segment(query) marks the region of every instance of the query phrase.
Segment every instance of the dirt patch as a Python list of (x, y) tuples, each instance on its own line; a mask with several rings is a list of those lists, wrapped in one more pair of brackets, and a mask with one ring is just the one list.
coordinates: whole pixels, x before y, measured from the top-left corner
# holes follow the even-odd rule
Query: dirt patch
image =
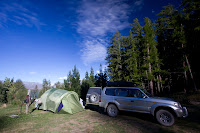
[[(54, 126), (48, 129), (50, 130), (47, 131), (52, 132), (69, 132), (78, 133), (83, 132), (92, 133), (98, 131), (103, 132), (107, 131), (108, 132), (125, 132), (130, 133), (134, 131), (134, 132), (138, 133), (143, 132), (139, 130), (141, 129), (137, 129), (137, 127), (131, 124), (128, 124), (126, 120), (122, 120), (119, 118), (112, 118), (104, 114), (99, 113), (94, 111), (88, 110), (86, 110), (86, 111), (78, 113), (75, 115), (70, 116), (70, 117), (68, 120), (60, 119), (58, 123)], [(56, 121), (58, 120), (53, 120)], [(119, 130), (121, 131), (118, 131)]]
[[(75, 115), (77, 116), (73, 115), (72, 118), (67, 121), (61, 124), (54, 128), (50, 129), (50, 131), (54, 131), (69, 132), (77, 133), (82, 132), (92, 132), (94, 128), (95, 127), (99, 125), (100, 124), (106, 124), (106, 116), (105, 118), (101, 118), (103, 117), (99, 115), (95, 112), (89, 111), (91, 110), (87, 110), (83, 113), (79, 113)], [(60, 129), (64, 129), (65, 130), (60, 130)]]

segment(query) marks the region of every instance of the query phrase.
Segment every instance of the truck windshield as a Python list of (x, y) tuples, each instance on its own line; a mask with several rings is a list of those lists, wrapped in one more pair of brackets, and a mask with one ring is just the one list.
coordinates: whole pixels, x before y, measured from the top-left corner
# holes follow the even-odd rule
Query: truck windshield
[(149, 97), (152, 97), (150, 93), (146, 91), (148, 90), (145, 89), (139, 88)]

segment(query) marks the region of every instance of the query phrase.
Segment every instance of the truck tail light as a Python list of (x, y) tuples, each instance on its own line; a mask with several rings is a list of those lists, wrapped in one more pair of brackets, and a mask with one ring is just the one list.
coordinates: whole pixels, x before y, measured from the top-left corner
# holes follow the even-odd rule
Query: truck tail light
[(99, 102), (101, 102), (101, 94), (99, 97)]

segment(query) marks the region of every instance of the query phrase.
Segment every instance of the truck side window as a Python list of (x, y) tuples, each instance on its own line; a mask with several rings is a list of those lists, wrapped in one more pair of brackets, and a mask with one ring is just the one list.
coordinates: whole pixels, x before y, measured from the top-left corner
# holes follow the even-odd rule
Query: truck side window
[(128, 97), (128, 90), (126, 89), (116, 89), (116, 96), (127, 97)]
[(115, 94), (115, 89), (113, 88), (107, 88), (105, 92), (106, 95), (114, 96)]

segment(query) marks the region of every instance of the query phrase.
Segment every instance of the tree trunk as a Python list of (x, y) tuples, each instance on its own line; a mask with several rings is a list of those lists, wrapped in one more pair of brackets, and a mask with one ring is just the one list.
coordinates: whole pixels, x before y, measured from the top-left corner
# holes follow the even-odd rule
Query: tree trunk
[[(183, 57), (184, 55), (188, 66), (191, 78), (193, 82), (195, 92), (196, 91), (197, 91), (196, 85), (194, 79), (191, 69), (190, 64), (188, 60), (187, 55), (184, 54)], [(186, 85), (187, 83), (187, 75), (185, 70), (185, 74), (184, 72), (186, 80)], [(184, 45), (182, 43), (182, 48), (184, 48)], [(185, 66), (185, 62), (184, 60), (184, 64)], [(182, 33), (182, 28), (181, 30)], [(182, 23), (181, 26), (182, 27)]]
[(158, 94), (160, 94), (160, 80), (158, 74), (157, 77), (157, 86), (158, 90), (157, 88)]
[[(187, 92), (188, 82), (187, 73), (185, 69), (184, 71), (185, 83), (184, 92), (186, 93)], [(185, 68), (185, 60), (183, 63), (183, 67)]]
[(186, 55), (185, 56), (186, 62), (187, 62), (190, 74), (191, 78), (193, 82), (195, 92), (196, 90), (197, 92), (197, 89), (194, 79), (191, 69), (190, 64)]
[(22, 107), (24, 103), (23, 101), (22, 101), (20, 109), (20, 115), (22, 112)]
[[(187, 92), (188, 82), (187, 73), (185, 69), (184, 71), (185, 83), (184, 92), (186, 93)], [(185, 68), (185, 61), (183, 61), (183, 68)], [(182, 48), (183, 50), (184, 46), (182, 43)], [(183, 59), (185, 55), (184, 53), (183, 57)], [(182, 27), (182, 24), (181, 25)], [(182, 33), (182, 30), (181, 31)]]
[[(151, 69), (150, 55), (149, 54), (151, 53), (149, 52), (149, 43), (147, 43), (147, 56), (148, 56), (149, 74), (150, 74), (150, 77), (152, 73), (152, 71), (151, 70), (153, 70)], [(151, 95), (154, 96), (154, 92), (153, 92), (153, 82), (152, 79), (150, 79), (150, 90), (151, 90)], [(151, 78), (151, 77), (150, 78)]]
[(162, 79), (161, 75), (159, 74), (160, 87), (160, 93), (164, 93), (163, 92)]
[(119, 52), (118, 55), (119, 53), (119, 61), (120, 67), (119, 65), (120, 68), (118, 77), (120, 80), (124, 80), (124, 76), (121, 74), (123, 74), (122, 71), (122, 64), (121, 51), (121, 44), (119, 42), (119, 50), (118, 48)]

